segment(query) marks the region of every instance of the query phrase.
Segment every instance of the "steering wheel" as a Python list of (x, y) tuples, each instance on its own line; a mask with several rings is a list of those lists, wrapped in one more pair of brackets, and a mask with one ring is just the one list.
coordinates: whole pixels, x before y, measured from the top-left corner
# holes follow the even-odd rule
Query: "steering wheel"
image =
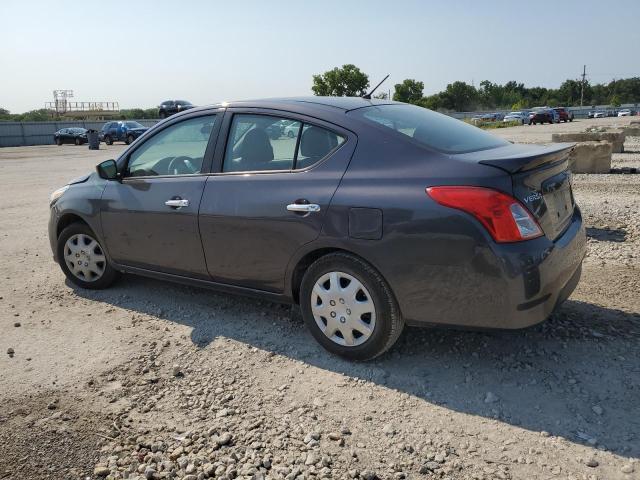
[(177, 156), (172, 159), (169, 163), (167, 169), (169, 175), (190, 174), (198, 173), (198, 169), (194, 166), (192, 158), (187, 156)]

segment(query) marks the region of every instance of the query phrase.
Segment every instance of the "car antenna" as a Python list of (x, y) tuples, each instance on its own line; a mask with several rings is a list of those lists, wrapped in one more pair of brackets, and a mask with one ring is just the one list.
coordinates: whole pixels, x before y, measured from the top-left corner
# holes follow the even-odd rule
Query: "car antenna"
[(390, 75), (389, 73), (388, 75), (383, 78), (381, 82), (374, 87), (370, 92), (362, 96), (361, 98), (370, 100), (372, 95), (378, 88)]

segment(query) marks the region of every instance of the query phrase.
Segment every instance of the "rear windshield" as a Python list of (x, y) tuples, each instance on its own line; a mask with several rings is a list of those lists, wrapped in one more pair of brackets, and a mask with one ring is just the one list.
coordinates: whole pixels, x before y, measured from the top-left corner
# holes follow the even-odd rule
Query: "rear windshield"
[(351, 111), (349, 114), (360, 118), (373, 124), (385, 127), (411, 138), (426, 147), (447, 153), (463, 153), (500, 147), (508, 144), (508, 142), (457, 119), (421, 107), (410, 105), (383, 105), (362, 108)]

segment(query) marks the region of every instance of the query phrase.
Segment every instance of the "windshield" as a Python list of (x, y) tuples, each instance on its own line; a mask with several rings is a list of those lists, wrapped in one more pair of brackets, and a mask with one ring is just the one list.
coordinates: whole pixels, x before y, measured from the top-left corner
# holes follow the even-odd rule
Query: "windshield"
[(144, 126), (137, 122), (133, 121), (128, 121), (124, 123), (127, 128), (145, 128)]
[(383, 105), (362, 108), (350, 111), (349, 114), (360, 118), (375, 125), (384, 127), (402, 134), (427, 147), (447, 153), (463, 153), (500, 147), (508, 144), (508, 142), (464, 122), (422, 107), (411, 105)]

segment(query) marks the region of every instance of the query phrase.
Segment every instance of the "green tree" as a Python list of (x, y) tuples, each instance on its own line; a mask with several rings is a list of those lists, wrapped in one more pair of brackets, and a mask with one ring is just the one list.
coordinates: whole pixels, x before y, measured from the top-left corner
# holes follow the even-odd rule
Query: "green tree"
[(408, 103), (416, 104), (422, 99), (423, 95), (424, 83), (413, 79), (406, 79), (401, 83), (395, 85), (395, 91), (393, 95), (393, 100)]
[(418, 100), (417, 105), (436, 111), (444, 108), (444, 103), (441, 94), (436, 94), (431, 96), (423, 97), (419, 102)]
[(621, 104), (620, 99), (618, 95), (614, 94), (611, 98), (609, 102), (613, 107), (619, 107)]
[(478, 93), (474, 86), (466, 84), (465, 82), (457, 81), (447, 85), (445, 91), (441, 93), (443, 107), (451, 110), (460, 111), (466, 111), (471, 110), (475, 107), (478, 97)]
[(527, 109), (527, 105), (523, 98), (521, 99), (511, 105), (511, 109), (514, 111), (518, 111)]
[(337, 67), (322, 74), (313, 75), (313, 81), (312, 90), (314, 95), (323, 96), (362, 96), (366, 94), (369, 86), (369, 77), (353, 64), (346, 64), (341, 67)]

